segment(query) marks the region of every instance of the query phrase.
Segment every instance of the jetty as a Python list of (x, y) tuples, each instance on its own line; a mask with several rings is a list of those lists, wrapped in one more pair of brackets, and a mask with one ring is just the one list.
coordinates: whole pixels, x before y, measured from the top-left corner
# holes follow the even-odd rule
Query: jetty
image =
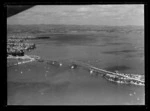
[(117, 82), (115, 81), (122, 83), (124, 82), (125, 83), (140, 85), (144, 85), (145, 83), (145, 81), (141, 79), (142, 75), (136, 74), (126, 74), (122, 73), (114, 72), (109, 71), (95, 67), (87, 63), (86, 63), (79, 61), (74, 61), (72, 62), (82, 67), (89, 69), (91, 71), (92, 69), (92, 72), (96, 72), (96, 74), (100, 74), (106, 78), (111, 80), (112, 81)]
[(24, 60), (19, 62), (18, 60), (18, 63), (17, 63), (13, 65), (17, 65), (31, 62), (35, 61), (40, 59), (40, 57), (35, 55), (30, 55), (18, 56), (14, 56), (10, 55), (6, 58), (8, 59), (12, 59), (21, 60), (19, 59)]

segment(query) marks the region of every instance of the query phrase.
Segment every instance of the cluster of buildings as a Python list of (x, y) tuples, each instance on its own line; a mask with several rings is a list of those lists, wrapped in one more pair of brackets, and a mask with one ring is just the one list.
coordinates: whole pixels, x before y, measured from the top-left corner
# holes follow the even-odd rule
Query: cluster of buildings
[(18, 39), (10, 38), (7, 40), (7, 56), (11, 55), (14, 56), (24, 56), (25, 51), (28, 51), (37, 47), (36, 46), (34, 43), (27, 43), (23, 42), (26, 40), (22, 39)]
[(118, 83), (132, 84), (139, 85), (144, 85), (145, 84), (144, 81), (138, 80), (140, 78), (136, 79), (138, 78), (133, 79), (135, 78), (131, 79), (127, 78), (117, 75), (115, 75), (107, 74), (103, 77), (110, 81)]
[(19, 38), (24, 39), (29, 39), (36, 38), (34, 36), (26, 34), (24, 35), (20, 34), (16, 34), (12, 35), (14, 34), (10, 34), (9, 33), (8, 38), (13, 39), (21, 39)]

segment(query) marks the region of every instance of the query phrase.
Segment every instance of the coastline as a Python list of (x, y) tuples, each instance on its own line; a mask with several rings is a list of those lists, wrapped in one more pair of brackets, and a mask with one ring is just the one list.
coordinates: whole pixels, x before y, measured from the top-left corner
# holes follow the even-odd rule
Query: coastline
[[(15, 64), (14, 65), (26, 63), (35, 61), (36, 60), (40, 59), (40, 57), (35, 55), (29, 55), (19, 56), (15, 56), (17, 57), (9, 55), (7, 58), (8, 59), (21, 59), (25, 60), (25, 61), (19, 62)], [(26, 60), (26, 59), (27, 59), (28, 60)]]

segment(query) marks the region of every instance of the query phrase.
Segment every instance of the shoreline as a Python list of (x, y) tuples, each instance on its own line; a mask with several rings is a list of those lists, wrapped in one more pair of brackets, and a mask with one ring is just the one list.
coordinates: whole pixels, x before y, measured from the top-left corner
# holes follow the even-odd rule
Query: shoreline
[(12, 56), (10, 55), (6, 58), (9, 59), (21, 59), (26, 60), (24, 59), (28, 59), (30, 60), (26, 61), (19, 62), (13, 65), (23, 64), (24, 63), (32, 62), (36, 60), (40, 59), (40, 57), (35, 55), (31, 55), (17, 56)]

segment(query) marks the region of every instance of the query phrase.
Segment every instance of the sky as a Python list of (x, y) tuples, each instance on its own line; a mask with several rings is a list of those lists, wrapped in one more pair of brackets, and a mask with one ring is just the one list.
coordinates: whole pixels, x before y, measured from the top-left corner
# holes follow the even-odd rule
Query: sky
[(22, 25), (31, 24), (63, 24), (70, 25), (68, 24), (83, 25), (106, 25), (115, 26), (134, 25), (144, 25), (144, 5), (140, 4), (135, 5), (131, 4), (133, 5), (38, 5), (31, 8), (13, 16), (7, 18), (7, 24), (18, 24)]

